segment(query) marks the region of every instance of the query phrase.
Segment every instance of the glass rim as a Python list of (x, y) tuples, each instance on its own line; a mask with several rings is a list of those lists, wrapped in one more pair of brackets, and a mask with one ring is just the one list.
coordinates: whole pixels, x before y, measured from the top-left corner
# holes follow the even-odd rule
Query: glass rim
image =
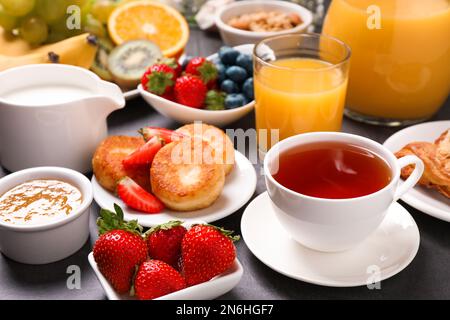
[[(352, 52), (350, 46), (341, 40), (337, 38), (325, 34), (313, 33), (304, 33), (298, 34), (293, 33), (287, 34), (274, 36), (266, 38), (260, 41), (254, 46), (253, 51), (253, 56), (263, 65), (267, 66), (271, 68), (282, 70), (293, 71), (300, 70), (306, 72), (320, 72), (332, 69), (337, 68), (348, 62), (351, 56)], [(325, 38), (334, 42), (343, 47), (345, 51), (345, 55), (343, 59), (342, 59), (337, 62), (330, 65), (318, 68), (300, 68), (281, 66), (276, 65), (270, 62), (264, 61), (256, 52), (259, 46), (268, 42), (269, 41), (278, 39), (283, 38), (289, 38), (294, 37), (302, 38), (300, 37), (311, 38)]]

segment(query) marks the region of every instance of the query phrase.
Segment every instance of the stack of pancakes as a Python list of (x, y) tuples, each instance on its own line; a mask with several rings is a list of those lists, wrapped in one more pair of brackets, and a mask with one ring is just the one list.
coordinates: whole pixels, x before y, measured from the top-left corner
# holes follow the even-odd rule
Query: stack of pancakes
[(206, 124), (195, 123), (183, 126), (175, 131), (185, 134), (186, 138), (172, 142), (162, 147), (156, 155), (150, 167), (124, 168), (122, 164), (123, 159), (145, 143), (143, 138), (123, 136), (110, 136), (101, 143), (97, 149), (92, 160), (94, 173), (100, 185), (111, 192), (115, 192), (117, 183), (125, 176), (129, 176), (145, 189), (151, 192), (156, 196), (170, 209), (178, 211), (191, 211), (205, 208), (213, 204), (220, 195), (224, 186), (225, 178), (233, 169), (235, 161), (233, 144), (227, 135), (220, 129)]

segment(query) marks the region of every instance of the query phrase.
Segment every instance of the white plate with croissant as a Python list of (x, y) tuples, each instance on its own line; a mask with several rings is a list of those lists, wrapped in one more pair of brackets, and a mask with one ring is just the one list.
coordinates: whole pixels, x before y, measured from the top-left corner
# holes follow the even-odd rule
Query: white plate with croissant
[[(416, 187), (402, 197), (402, 200), (417, 209), (432, 216), (445, 221), (450, 222), (450, 121), (436, 121), (419, 124), (409, 127), (399, 131), (385, 141), (384, 146), (393, 152), (399, 157), (404, 155), (413, 154), (421, 158), (425, 165), (425, 171), (420, 181)], [(406, 178), (411, 172), (411, 168), (405, 168), (402, 172), (402, 178)]]

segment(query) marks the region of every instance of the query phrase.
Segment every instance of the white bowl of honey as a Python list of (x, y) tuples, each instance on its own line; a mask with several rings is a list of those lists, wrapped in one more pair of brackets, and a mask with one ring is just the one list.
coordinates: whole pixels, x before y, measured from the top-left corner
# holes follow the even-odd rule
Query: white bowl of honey
[(82, 174), (70, 169), (55, 167), (37, 167), (16, 172), (0, 179), (0, 250), (3, 254), (16, 261), (29, 264), (45, 264), (64, 259), (79, 250), (85, 243), (89, 236), (89, 209), (93, 199), (93, 191), (89, 180)]

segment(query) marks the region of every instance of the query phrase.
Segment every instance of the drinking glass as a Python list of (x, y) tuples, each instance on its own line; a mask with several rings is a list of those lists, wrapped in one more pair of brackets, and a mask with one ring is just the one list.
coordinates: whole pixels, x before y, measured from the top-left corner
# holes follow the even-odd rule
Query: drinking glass
[(268, 38), (258, 43), (254, 50), (254, 74), (256, 126), (258, 136), (259, 150), (263, 155), (275, 142), (300, 133), (318, 131), (339, 131), (341, 127), (347, 85), (350, 55), (350, 49), (345, 43), (332, 37), (318, 34), (292, 34)]

